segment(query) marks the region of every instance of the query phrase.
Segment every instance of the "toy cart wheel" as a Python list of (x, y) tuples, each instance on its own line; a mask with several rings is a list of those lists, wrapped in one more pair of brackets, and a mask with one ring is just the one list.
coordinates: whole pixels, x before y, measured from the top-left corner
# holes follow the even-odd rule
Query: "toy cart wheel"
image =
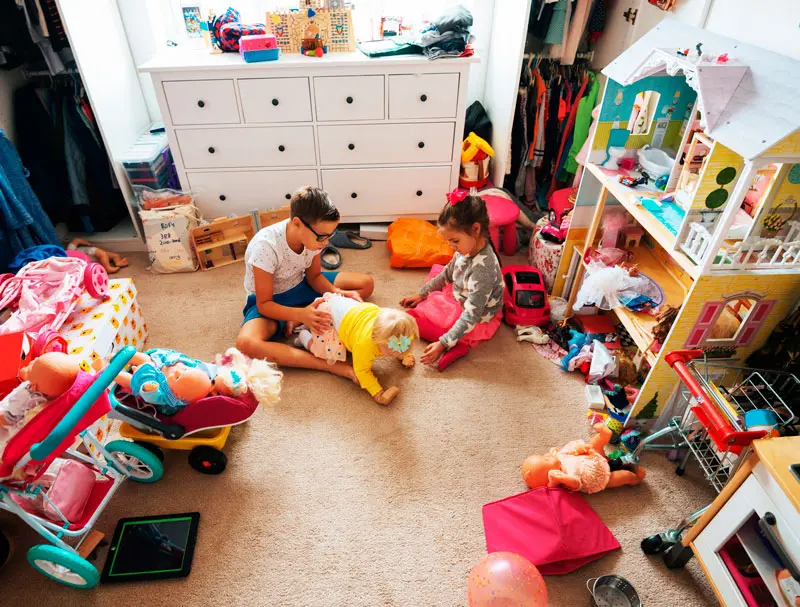
[(158, 458), (160, 462), (163, 462), (165, 457), (163, 450), (154, 444), (143, 441), (134, 441), (134, 444), (138, 445), (146, 449), (152, 453)]
[(678, 466), (675, 471), (675, 474), (679, 476), (683, 476), (685, 473), (685, 467), (681, 466)]
[(109, 288), (109, 283), (108, 274), (101, 264), (97, 263), (89, 263), (84, 272), (84, 285), (88, 293), (95, 298), (102, 298), (107, 295)]
[(221, 473), (226, 469), (227, 463), (227, 458), (224, 453), (212, 447), (206, 446), (198, 446), (191, 450), (188, 460), (191, 467), (201, 473), (212, 475), (216, 475)]
[(56, 546), (42, 544), (34, 546), (27, 553), (28, 560), (32, 567), (52, 579), (70, 587), (89, 589), (97, 585), (100, 577), (98, 570), (90, 563), (72, 551)]
[(0, 529), (0, 571), (8, 563), (12, 555), (12, 546), (10, 538), (8, 537), (2, 529)]
[(35, 346), (35, 355), (39, 356), (44, 353), (53, 352), (67, 353), (68, 348), (66, 340), (58, 333), (52, 330), (46, 330), (48, 331), (41, 332), (37, 338)]
[(121, 473), (135, 481), (145, 483), (152, 483), (157, 481), (163, 476), (163, 466), (157, 456), (148, 449), (140, 445), (124, 440), (115, 440), (104, 447), (112, 456), (110, 464)]
[(676, 543), (669, 547), (663, 554), (663, 559), (668, 569), (680, 569), (684, 567), (692, 557), (693, 555), (692, 549), (680, 543)]
[(641, 541), (640, 546), (644, 554), (650, 555), (662, 552), (668, 549), (672, 544), (668, 542), (665, 542), (661, 535), (654, 535), (646, 538)]

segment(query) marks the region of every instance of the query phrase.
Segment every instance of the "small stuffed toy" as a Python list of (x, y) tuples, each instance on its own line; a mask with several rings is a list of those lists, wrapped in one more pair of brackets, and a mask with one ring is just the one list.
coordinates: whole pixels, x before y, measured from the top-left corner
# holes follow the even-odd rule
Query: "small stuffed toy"
[(593, 425), (597, 433), (588, 443), (579, 440), (570, 442), (560, 449), (553, 449), (544, 456), (533, 455), (527, 458), (522, 466), (523, 479), (530, 488), (563, 486), (568, 489), (589, 494), (598, 492), (608, 488), (639, 484), (645, 477), (645, 470), (638, 466), (635, 471), (620, 469), (612, 471), (608, 459), (604, 453), (604, 447), (611, 440), (612, 432), (601, 423)]

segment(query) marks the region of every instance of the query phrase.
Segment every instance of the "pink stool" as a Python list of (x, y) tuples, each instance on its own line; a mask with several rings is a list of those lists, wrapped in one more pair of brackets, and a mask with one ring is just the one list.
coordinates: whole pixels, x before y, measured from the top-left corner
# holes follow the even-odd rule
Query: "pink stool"
[(503, 227), (502, 251), (507, 255), (514, 255), (517, 248), (517, 244), (516, 221), (519, 215), (520, 210), (513, 202), (501, 197), (489, 195), (481, 195), (486, 204), (490, 222), (490, 236), (496, 248), (500, 248), (500, 240), (499, 227)]

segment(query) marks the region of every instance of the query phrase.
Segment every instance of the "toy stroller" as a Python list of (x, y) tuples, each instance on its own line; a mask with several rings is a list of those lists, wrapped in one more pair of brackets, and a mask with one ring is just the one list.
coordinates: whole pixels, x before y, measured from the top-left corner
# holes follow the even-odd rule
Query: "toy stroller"
[[(50, 543), (33, 546), (28, 552), (28, 562), (36, 569), (48, 577), (68, 586), (80, 588), (93, 588), (101, 577), (94, 565), (79, 555), (78, 550), (91, 531), (93, 526), (123, 481), (129, 478), (139, 482), (150, 483), (159, 480), (164, 471), (158, 458), (145, 448), (125, 440), (115, 440), (103, 446), (87, 428), (98, 419), (110, 412), (115, 403), (108, 398), (107, 389), (135, 353), (135, 348), (125, 347), (116, 354), (106, 369), (96, 377), (81, 370), (72, 387), (41, 410), (10, 439), (3, 452), (0, 467), (0, 511), (8, 511), (18, 516)], [(94, 482), (82, 514), (70, 521), (43, 489), (42, 476), (58, 457), (83, 465), (94, 474)], [(86, 453), (72, 448), (76, 435), (80, 437)], [(36, 508), (35, 499), (42, 498), (43, 508)]]

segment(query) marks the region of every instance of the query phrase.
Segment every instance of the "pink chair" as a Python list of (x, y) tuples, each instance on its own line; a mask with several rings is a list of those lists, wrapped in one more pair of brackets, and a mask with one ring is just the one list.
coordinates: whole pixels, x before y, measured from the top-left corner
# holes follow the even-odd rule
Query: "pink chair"
[(490, 236), (496, 248), (500, 249), (500, 227), (503, 227), (502, 248), (504, 254), (509, 255), (514, 255), (517, 248), (517, 243), (516, 222), (520, 211), (516, 204), (505, 198), (491, 195), (483, 195), (481, 196), (486, 203), (490, 222)]

